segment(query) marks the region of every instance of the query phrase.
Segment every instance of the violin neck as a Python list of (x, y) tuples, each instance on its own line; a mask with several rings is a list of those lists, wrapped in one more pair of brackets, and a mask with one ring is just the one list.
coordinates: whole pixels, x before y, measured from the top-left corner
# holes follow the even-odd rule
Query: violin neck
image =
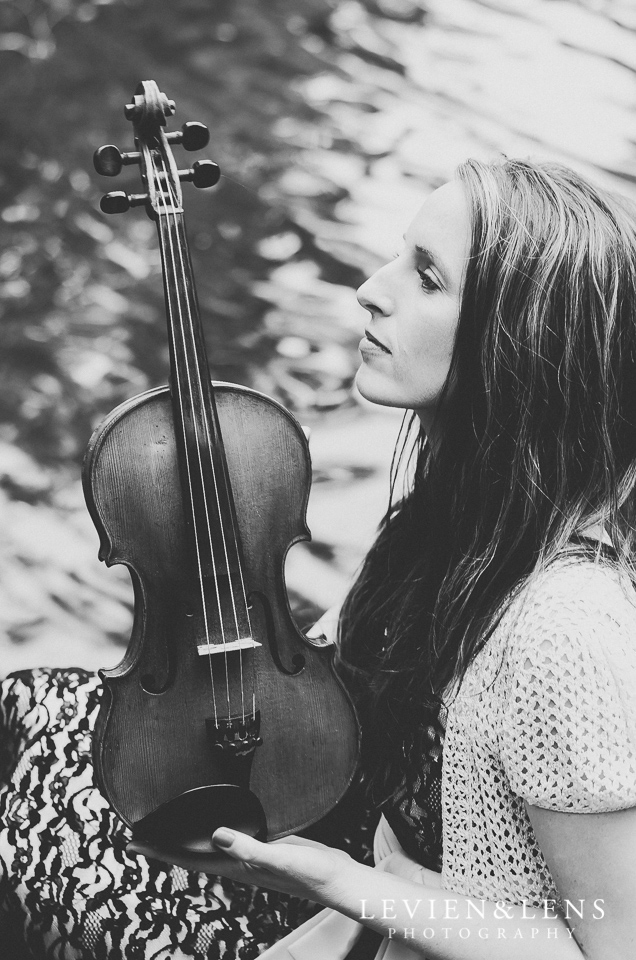
[[(193, 556), (198, 567), (198, 576), (205, 581), (227, 582), (232, 593), (242, 594), (238, 580), (241, 576), (241, 552), (234, 505), (208, 361), (182, 212), (171, 212), (169, 216), (159, 216), (157, 225), (160, 239), (169, 338), (171, 375), (170, 388), (186, 521), (192, 532)], [(249, 633), (247, 612), (244, 625)]]
[[(205, 343), (182, 213), (175, 212), (168, 216), (160, 217), (157, 224), (160, 240), (170, 352), (171, 392), (174, 398), (184, 397), (184, 409), (188, 409), (188, 400), (205, 401), (204, 408), (210, 411), (214, 425), (218, 427), (218, 422)], [(193, 412), (203, 413), (202, 408)]]

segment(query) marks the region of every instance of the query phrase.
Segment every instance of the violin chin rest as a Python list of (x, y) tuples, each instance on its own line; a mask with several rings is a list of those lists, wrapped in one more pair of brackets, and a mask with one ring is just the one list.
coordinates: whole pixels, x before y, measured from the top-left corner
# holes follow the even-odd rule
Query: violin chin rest
[(164, 803), (132, 826), (133, 840), (160, 846), (167, 853), (173, 853), (176, 859), (184, 856), (196, 862), (197, 855), (206, 858), (221, 852), (212, 844), (212, 835), (217, 828), (225, 826), (247, 834), (259, 840), (265, 840), (267, 835), (267, 823), (260, 801), (250, 790), (233, 784), (216, 784), (191, 789)]

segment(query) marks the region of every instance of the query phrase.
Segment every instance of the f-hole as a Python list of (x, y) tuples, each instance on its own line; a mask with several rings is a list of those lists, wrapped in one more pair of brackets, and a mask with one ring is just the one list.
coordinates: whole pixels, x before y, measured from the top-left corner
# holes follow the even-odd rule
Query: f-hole
[(250, 600), (255, 599), (259, 602), (263, 612), (265, 623), (267, 640), (273, 662), (280, 671), (286, 675), (291, 676), (295, 676), (301, 673), (306, 664), (306, 658), (300, 653), (295, 653), (292, 657), (292, 668), (285, 667), (280, 656), (276, 635), (274, 620), (268, 598), (261, 591), (252, 591), (249, 596)]

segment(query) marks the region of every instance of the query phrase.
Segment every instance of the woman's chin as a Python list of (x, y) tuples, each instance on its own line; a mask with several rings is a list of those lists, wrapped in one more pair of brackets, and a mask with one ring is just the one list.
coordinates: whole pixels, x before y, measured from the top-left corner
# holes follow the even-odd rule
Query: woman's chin
[(385, 379), (367, 368), (363, 362), (356, 375), (355, 386), (359, 394), (366, 400), (374, 404), (395, 407), (403, 407), (407, 405), (394, 389), (394, 385), (387, 383)]
[(354, 387), (363, 399), (369, 401), (369, 403), (379, 403), (383, 405), (387, 402), (384, 399), (384, 392), (378, 389), (378, 385), (373, 383), (373, 378), (367, 376), (363, 365), (358, 371), (354, 383)]

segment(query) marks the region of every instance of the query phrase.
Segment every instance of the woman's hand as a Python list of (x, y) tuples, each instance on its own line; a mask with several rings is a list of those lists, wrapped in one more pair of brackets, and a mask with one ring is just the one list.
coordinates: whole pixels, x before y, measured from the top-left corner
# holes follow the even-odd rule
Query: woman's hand
[(393, 852), (376, 864), (376, 870), (384, 871), (400, 878), (422, 884), (429, 888), (441, 889), (441, 874), (419, 865), (402, 851), (398, 850)]
[(132, 841), (127, 848), (129, 853), (138, 854), (172, 864), (177, 863), (187, 869), (220, 875), (242, 883), (259, 886), (304, 899), (321, 902), (323, 897), (329, 898), (329, 892), (335, 885), (336, 877), (342, 883), (342, 871), (348, 864), (356, 865), (350, 856), (344, 852), (314, 841), (293, 836), (268, 843), (263, 843), (245, 834), (224, 827), (216, 830), (212, 838), (213, 846), (220, 852), (207, 857), (197, 854), (190, 858), (186, 855), (176, 857), (144, 841)]

